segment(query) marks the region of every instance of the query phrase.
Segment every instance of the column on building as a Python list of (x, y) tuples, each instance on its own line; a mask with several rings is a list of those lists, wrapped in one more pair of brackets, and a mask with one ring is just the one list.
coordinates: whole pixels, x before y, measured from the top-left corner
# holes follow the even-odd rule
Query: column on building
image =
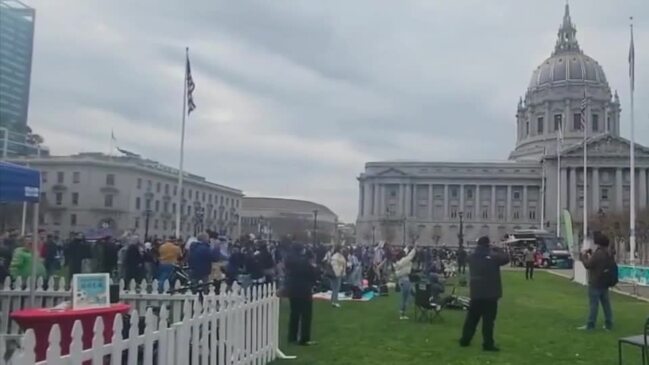
[(480, 207), (481, 203), (480, 196), (480, 185), (476, 185), (475, 189), (474, 198), (475, 196), (474, 217), (476, 221), (479, 221), (483, 219), (480, 215)]
[(359, 195), (358, 212), (358, 216), (361, 217), (364, 215), (364, 183), (361, 181), (359, 181)]
[(464, 212), (465, 207), (464, 194), (465, 185), (461, 184), (459, 186), (459, 212)]
[(506, 208), (506, 218), (507, 222), (511, 222), (512, 220), (512, 186), (507, 184)]
[(529, 220), (528, 209), (528, 186), (524, 184), (523, 189), (523, 208), (521, 213), (522, 215), (522, 220), (525, 221)]
[(595, 213), (599, 211), (600, 207), (600, 193), (599, 172), (599, 168), (592, 168), (591, 174), (592, 178), (591, 189), (592, 189), (591, 200), (590, 206), (592, 207), (591, 211)]
[(564, 134), (567, 132), (572, 130), (572, 126), (568, 122), (571, 111), (570, 99), (566, 99), (563, 118), (562, 119), (562, 126)]
[(401, 213), (405, 216), (408, 217), (410, 216), (412, 197), (412, 185), (408, 183), (405, 187), (405, 197), (406, 201), (405, 202), (405, 210)]
[(562, 210), (567, 209), (569, 209), (568, 204), (568, 170), (565, 168), (561, 168), (560, 171), (561, 181), (561, 185), (559, 188), (561, 192), (561, 200), (560, 205)]
[(399, 215), (403, 214), (404, 210), (405, 212), (405, 206), (404, 208), (405, 202), (405, 191), (404, 184), (399, 184), (398, 187), (398, 201), (396, 214)]
[(544, 103), (545, 104), (544, 121), (544, 129), (546, 134), (550, 134), (552, 131), (553, 125), (553, 121), (549, 120), (551, 119), (551, 112), (549, 100)]
[(569, 210), (573, 215), (577, 214), (577, 172), (576, 168), (570, 168), (569, 174), (570, 174), (569, 180), (570, 192), (570, 201)]
[(449, 186), (450, 185), (446, 184), (444, 186), (444, 218), (445, 220), (449, 219)]
[(428, 215), (429, 221), (432, 221), (434, 216), (433, 211), (433, 184), (429, 184), (428, 187)]
[(378, 190), (377, 185), (378, 184), (374, 183), (370, 186), (372, 186), (371, 192), (372, 196), (372, 206), (371, 213), (374, 217), (378, 216)]
[(490, 220), (492, 221), (496, 221), (497, 214), (496, 207), (496, 185), (492, 185), (491, 194), (491, 202), (490, 211), (491, 209)]
[(610, 111), (609, 106), (609, 102), (606, 102), (604, 108), (603, 122), (604, 126), (604, 131), (608, 133), (609, 131), (610, 133), (609, 126), (609, 113)]
[(384, 202), (384, 185), (379, 183), (377, 187), (378, 193), (377, 216), (381, 217), (384, 216), (384, 210), (383, 212)]
[(616, 170), (615, 183), (615, 209), (620, 213), (623, 209), (623, 172), (621, 168), (617, 168)]
[(647, 207), (647, 169), (640, 169), (638, 170), (639, 180), (639, 203), (638, 207), (639, 209), (643, 209)]
[(367, 182), (364, 182), (364, 215), (366, 216), (370, 216), (372, 212), (371, 211), (371, 203), (373, 196), (372, 198), (371, 192), (372, 194), (371, 184)]

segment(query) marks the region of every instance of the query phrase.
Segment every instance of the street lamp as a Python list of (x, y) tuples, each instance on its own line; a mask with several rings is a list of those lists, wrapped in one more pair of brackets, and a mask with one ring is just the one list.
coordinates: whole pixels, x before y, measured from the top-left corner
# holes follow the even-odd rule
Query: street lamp
[(147, 208), (148, 209), (145, 209), (143, 213), (145, 218), (145, 229), (144, 240), (147, 241), (148, 241), (149, 225), (150, 218), (153, 212), (151, 209)]
[(459, 247), (462, 248), (464, 244), (463, 225), (463, 219), (464, 215), (463, 212), (459, 212), (458, 214), (460, 221), (460, 226), (458, 235), (459, 243)]
[(198, 235), (199, 231), (203, 231), (203, 230), (204, 208), (199, 206), (195, 209), (194, 224), (194, 235), (196, 236)]
[(314, 215), (313, 230), (313, 240), (314, 244), (317, 243), (317, 225), (318, 209), (314, 209), (313, 211)]
[(375, 244), (375, 231), (376, 227), (373, 223), (372, 228), (372, 246), (376, 245)]

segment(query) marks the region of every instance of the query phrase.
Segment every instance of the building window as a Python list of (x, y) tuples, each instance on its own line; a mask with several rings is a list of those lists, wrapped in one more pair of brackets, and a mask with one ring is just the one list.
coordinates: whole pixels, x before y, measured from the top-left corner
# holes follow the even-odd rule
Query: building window
[(195, 191), (195, 197), (194, 197), (197, 202), (199, 199), (199, 191)]
[(220, 205), (223, 205), (223, 196), (220, 196)]
[(187, 214), (190, 215), (191, 215), (191, 205), (188, 205), (187, 208)]
[(139, 218), (136, 217), (134, 220), (134, 228), (137, 228), (135, 229), (139, 228)]
[(76, 226), (77, 222), (77, 218), (76, 214), (71, 214), (70, 217), (70, 225), (72, 226)]
[(145, 202), (145, 208), (146, 210), (150, 210), (151, 208), (151, 200), (149, 199), (148, 198)]
[(135, 208), (136, 210), (140, 210), (141, 205), (141, 201), (140, 197), (136, 197), (135, 204)]
[(450, 218), (454, 219), (457, 218), (458, 214), (458, 207), (456, 206), (451, 206), (450, 209)]
[(465, 214), (466, 219), (468, 220), (472, 219), (473, 209), (474, 208), (470, 206), (466, 208), (468, 209), (467, 210)]
[(137, 178), (137, 189), (141, 189), (142, 181), (142, 179), (141, 178)]
[(607, 119), (607, 128), (608, 126), (607, 130), (609, 131), (612, 131), (612, 120), (610, 116)]
[(542, 117), (538, 117), (537, 120), (537, 130), (538, 134), (543, 134), (544, 130), (544, 118)]
[(147, 180), (147, 190), (150, 191), (151, 191), (152, 187), (152, 182), (151, 180)]
[(526, 136), (529, 136), (530, 132), (530, 124), (528, 120), (526, 123)]
[(505, 207), (503, 206), (498, 206), (497, 209), (497, 214), (498, 220), (505, 220)]
[(573, 115), (573, 129), (576, 130), (580, 130), (582, 129), (581, 122), (581, 115), (580, 113), (576, 113), (574, 114)]
[(172, 203), (172, 213), (174, 213), (175, 215), (176, 211), (176, 203)]
[(159, 202), (160, 204), (159, 200), (156, 200), (155, 203), (155, 212), (158, 212), (159, 210), (159, 204), (160, 206)]
[(205, 202), (206, 197), (206, 193), (204, 192), (202, 192), (202, 201)]
[(106, 196), (105, 194), (104, 206), (107, 207), (113, 207), (113, 195), (111, 194), (107, 194)]
[(165, 201), (163, 204), (163, 212), (167, 213), (168, 212), (169, 204), (169, 203)]
[(608, 201), (609, 197), (609, 190), (608, 188), (605, 188), (601, 189), (601, 200), (604, 201)]
[(75, 183), (75, 184), (80, 182), (80, 172), (76, 171), (78, 172), (73, 172), (73, 183)]
[(163, 229), (166, 230), (167, 230), (168, 224), (166, 220), (163, 220)]
[(516, 200), (520, 200), (520, 192), (516, 191), (514, 192), (513, 193), (513, 199)]
[(114, 186), (115, 184), (115, 175), (113, 174), (107, 174), (106, 177), (106, 185), (109, 186)]
[(530, 209), (528, 213), (529, 219), (533, 221), (536, 220), (536, 210), (534, 209)]
[(520, 212), (518, 208), (515, 208), (513, 211), (512, 216), (513, 214), (513, 220), (519, 220), (520, 218)]
[(42, 183), (46, 183), (47, 181), (47, 173), (46, 171), (42, 171), (41, 174), (41, 179)]
[(594, 132), (598, 132), (599, 130), (599, 125), (598, 114), (592, 114), (591, 118), (592, 130)]
[(173, 195), (176, 196), (177, 194), (178, 187), (175, 185), (173, 187)]
[(57, 173), (57, 183), (61, 184), (64, 183), (64, 172), (60, 171), (58, 172)]
[(165, 184), (164, 191), (165, 195), (169, 195), (169, 184)]
[(455, 187), (454, 187), (450, 189), (450, 192), (451, 198), (457, 198), (458, 196), (458, 189)]
[(77, 206), (79, 203), (79, 193), (75, 192), (73, 192), (71, 196), (72, 196), (72, 205)]
[(161, 184), (162, 183), (158, 182), (156, 184), (156, 193), (160, 193), (161, 191)]
[(466, 195), (467, 199), (473, 199), (473, 190), (469, 189), (466, 191)]
[(557, 131), (562, 130), (562, 115), (560, 114), (555, 114), (554, 117), (554, 130)]
[(489, 208), (485, 206), (485, 207), (482, 208), (482, 212), (481, 213), (482, 219), (486, 219), (485, 220), (489, 218)]
[(62, 205), (63, 195), (62, 193), (58, 192), (55, 195), (55, 201), (58, 206)]
[(154, 229), (158, 229), (158, 221), (156, 218), (154, 221)]

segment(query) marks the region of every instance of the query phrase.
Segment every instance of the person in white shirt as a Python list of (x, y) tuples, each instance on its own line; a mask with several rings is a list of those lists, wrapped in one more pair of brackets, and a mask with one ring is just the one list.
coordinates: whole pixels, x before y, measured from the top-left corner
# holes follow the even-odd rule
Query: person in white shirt
[(400, 286), (401, 291), (400, 310), (400, 319), (406, 320), (409, 318), (405, 315), (407, 306), (411, 293), (411, 287), (412, 285), (409, 277), (411, 273), (413, 264), (412, 262), (416, 252), (416, 244), (409, 252), (406, 256), (402, 250), (398, 254), (397, 260), (394, 265), (395, 275)]
[(338, 298), (342, 279), (346, 272), (346, 260), (344, 255), (340, 251), (340, 247), (335, 246), (332, 254), (330, 259), (330, 263), (332, 268), (333, 274), (331, 281), (331, 291), (332, 289), (331, 302), (332, 306), (339, 308), (340, 306)]

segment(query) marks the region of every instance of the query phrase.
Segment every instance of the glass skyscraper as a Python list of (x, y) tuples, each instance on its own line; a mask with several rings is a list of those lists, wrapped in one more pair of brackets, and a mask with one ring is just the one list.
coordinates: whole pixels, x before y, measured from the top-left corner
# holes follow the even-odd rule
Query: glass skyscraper
[(16, 0), (0, 0), (0, 140), (0, 144), (3, 150), (9, 149), (8, 154), (19, 152), (13, 150), (12, 146), (18, 148), (20, 144), (24, 144), (26, 135), (28, 131), (27, 125), (34, 30), (35, 10)]

